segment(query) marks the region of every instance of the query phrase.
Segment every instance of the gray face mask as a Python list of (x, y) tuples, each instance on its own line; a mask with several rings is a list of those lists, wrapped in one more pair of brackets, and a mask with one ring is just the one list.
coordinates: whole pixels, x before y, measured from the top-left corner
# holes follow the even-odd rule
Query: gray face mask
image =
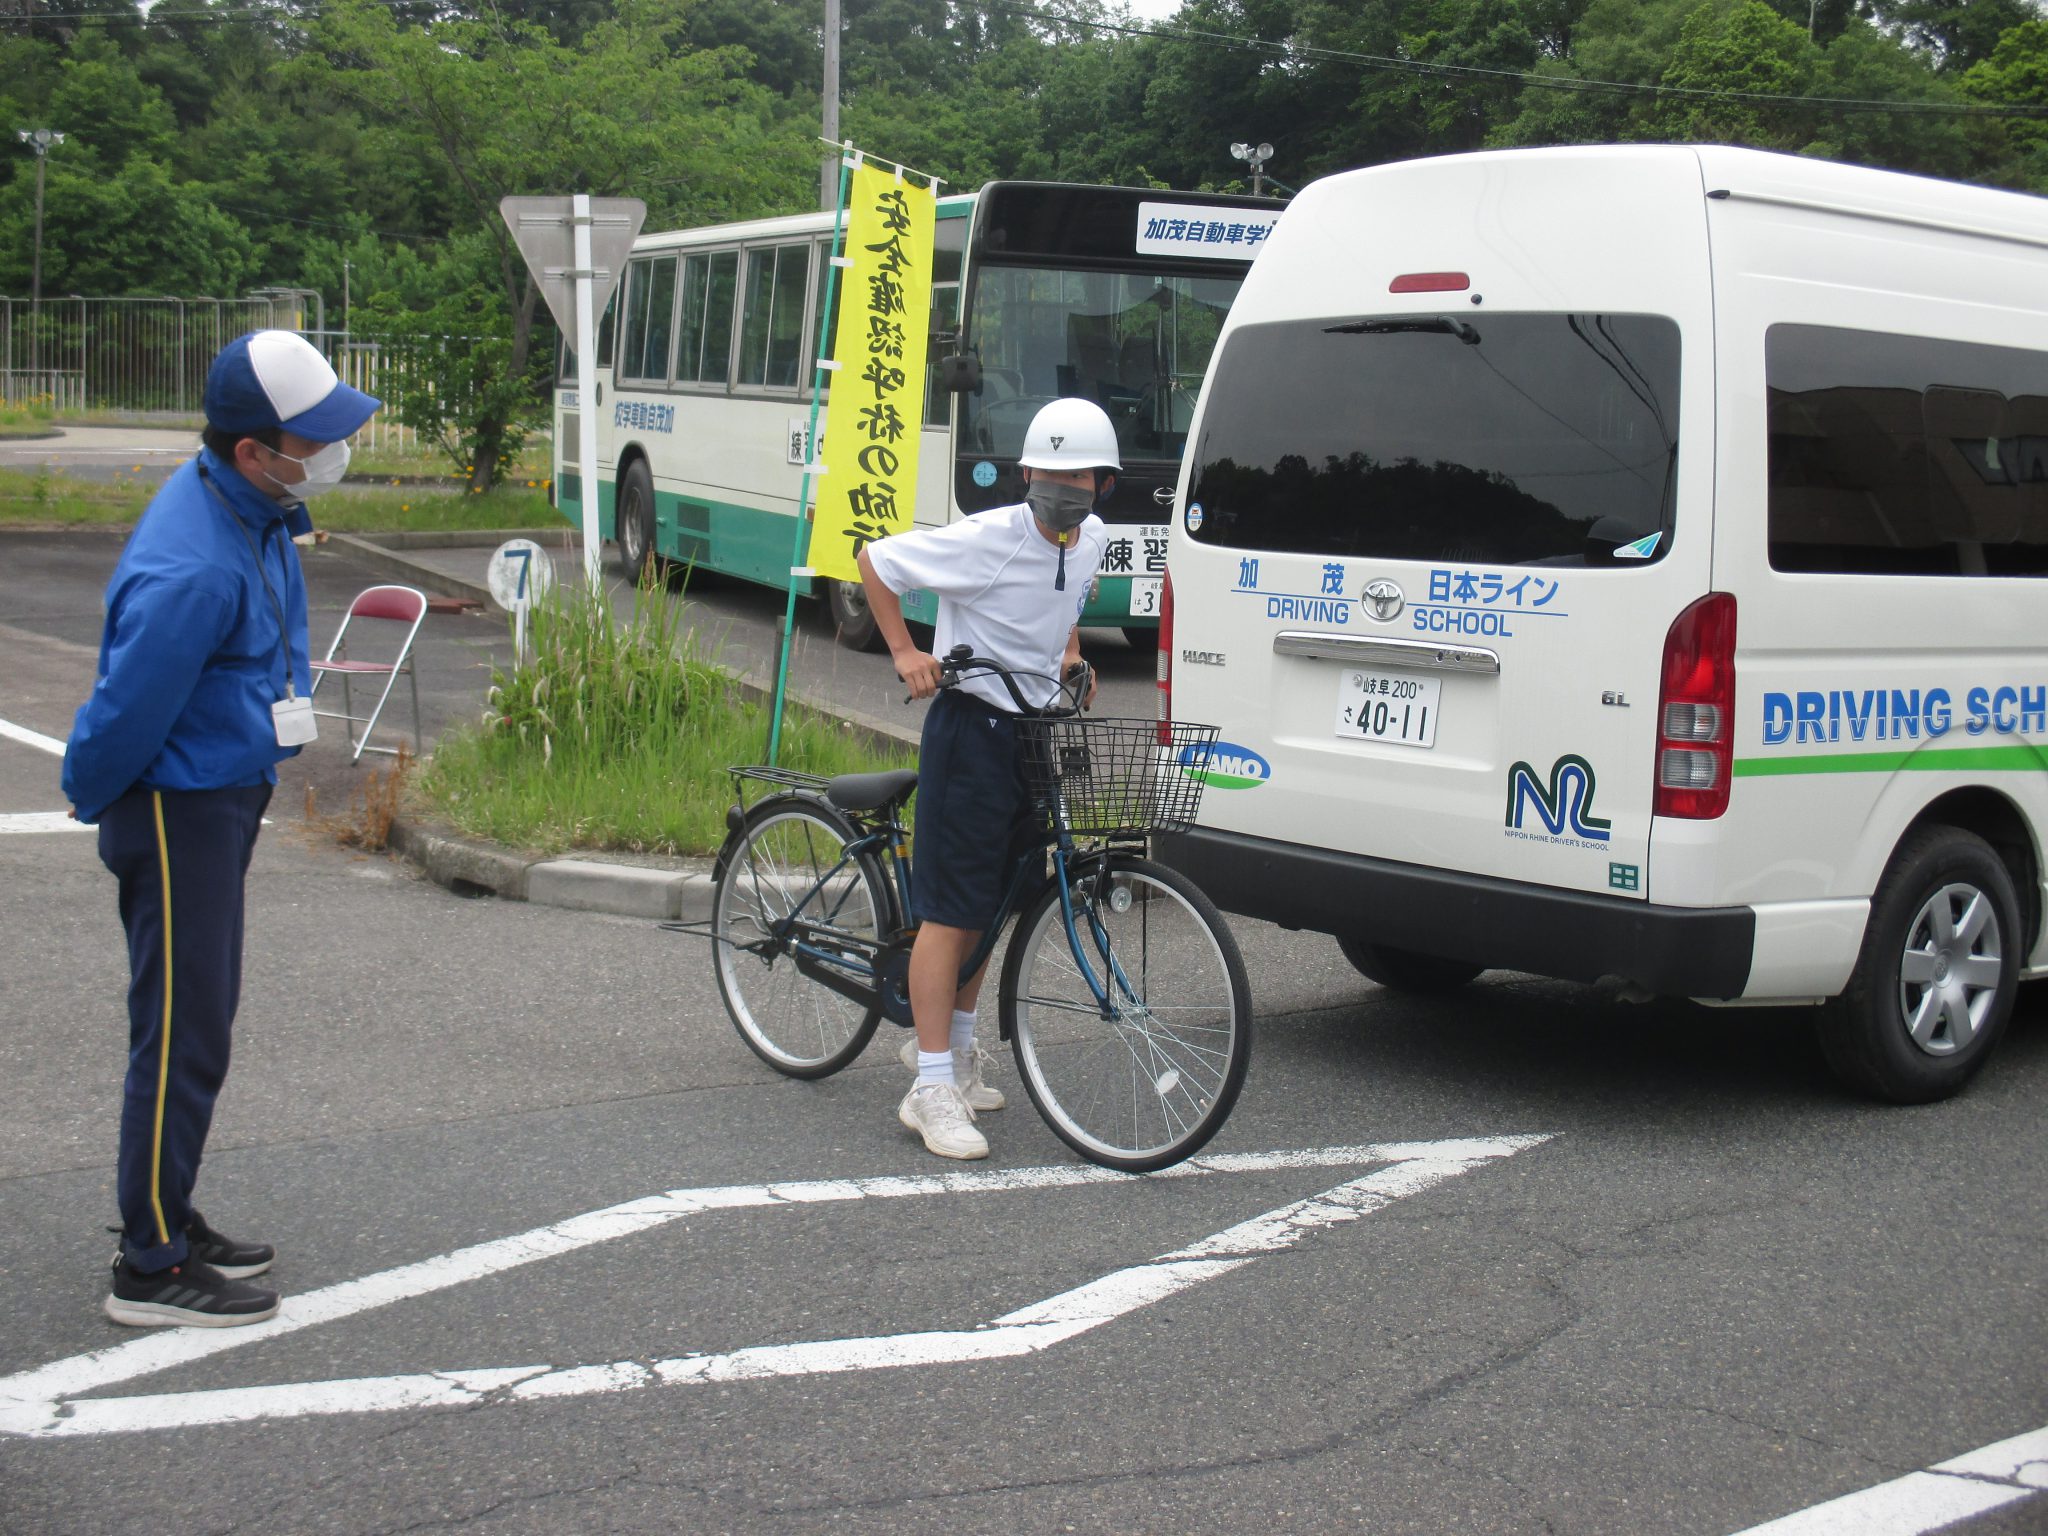
[(1037, 520), (1055, 533), (1066, 533), (1078, 527), (1094, 507), (1095, 492), (1092, 487), (1083, 488), (1035, 478), (1027, 488), (1026, 503)]

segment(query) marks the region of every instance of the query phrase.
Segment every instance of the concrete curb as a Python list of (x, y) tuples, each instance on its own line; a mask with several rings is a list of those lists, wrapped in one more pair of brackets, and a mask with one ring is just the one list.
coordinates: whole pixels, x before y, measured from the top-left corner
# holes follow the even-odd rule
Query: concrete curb
[(487, 895), (559, 908), (654, 920), (700, 920), (710, 916), (713, 882), (709, 868), (675, 869), (570, 858), (538, 858), (432, 826), (395, 819), (388, 834), (389, 846), (421, 869), (430, 880), (461, 896)]
[(421, 563), (407, 559), (401, 552), (359, 535), (331, 532), (328, 543), (341, 549), (376, 573), (417, 587), (437, 595), (465, 599), (488, 605), (493, 602), (486, 583), (447, 575)]

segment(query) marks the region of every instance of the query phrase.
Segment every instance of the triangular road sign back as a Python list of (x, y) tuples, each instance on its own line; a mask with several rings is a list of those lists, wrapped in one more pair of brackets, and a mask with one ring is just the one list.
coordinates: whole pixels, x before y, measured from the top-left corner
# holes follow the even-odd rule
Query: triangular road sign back
[[(501, 199), (500, 212), (563, 334), (573, 338), (576, 329), (573, 196), (509, 196)], [(593, 316), (600, 317), (623, 272), (626, 258), (646, 216), (646, 204), (636, 198), (590, 198)]]

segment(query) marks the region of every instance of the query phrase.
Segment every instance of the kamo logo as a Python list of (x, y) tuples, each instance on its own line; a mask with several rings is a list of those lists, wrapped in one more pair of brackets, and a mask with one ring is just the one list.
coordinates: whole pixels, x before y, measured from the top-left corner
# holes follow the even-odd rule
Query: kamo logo
[(1233, 743), (1219, 741), (1211, 745), (1191, 744), (1182, 748), (1178, 763), (1187, 775), (1217, 789), (1248, 789), (1263, 786), (1271, 777), (1271, 766), (1261, 755), (1250, 749)]
[(1523, 829), (1525, 809), (1532, 806), (1545, 831), (1553, 837), (1569, 836), (1601, 843), (1611, 838), (1611, 821), (1594, 815), (1595, 773), (1589, 762), (1574, 753), (1559, 757), (1550, 770), (1547, 783), (1538, 779), (1534, 768), (1526, 762), (1515, 761), (1509, 772), (1506, 826), (1515, 829)]

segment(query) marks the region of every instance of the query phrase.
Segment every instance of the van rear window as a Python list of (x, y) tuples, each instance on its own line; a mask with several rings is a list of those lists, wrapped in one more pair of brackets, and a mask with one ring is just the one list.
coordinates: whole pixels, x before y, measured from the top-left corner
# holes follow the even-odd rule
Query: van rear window
[(1670, 546), (1677, 451), (1680, 333), (1674, 320), (1642, 315), (1483, 313), (1477, 311), (1245, 326), (1228, 338), (1212, 372), (1190, 493), (1190, 536), (1205, 544), (1321, 555), (1502, 564), (1639, 564), (1662, 558)]

